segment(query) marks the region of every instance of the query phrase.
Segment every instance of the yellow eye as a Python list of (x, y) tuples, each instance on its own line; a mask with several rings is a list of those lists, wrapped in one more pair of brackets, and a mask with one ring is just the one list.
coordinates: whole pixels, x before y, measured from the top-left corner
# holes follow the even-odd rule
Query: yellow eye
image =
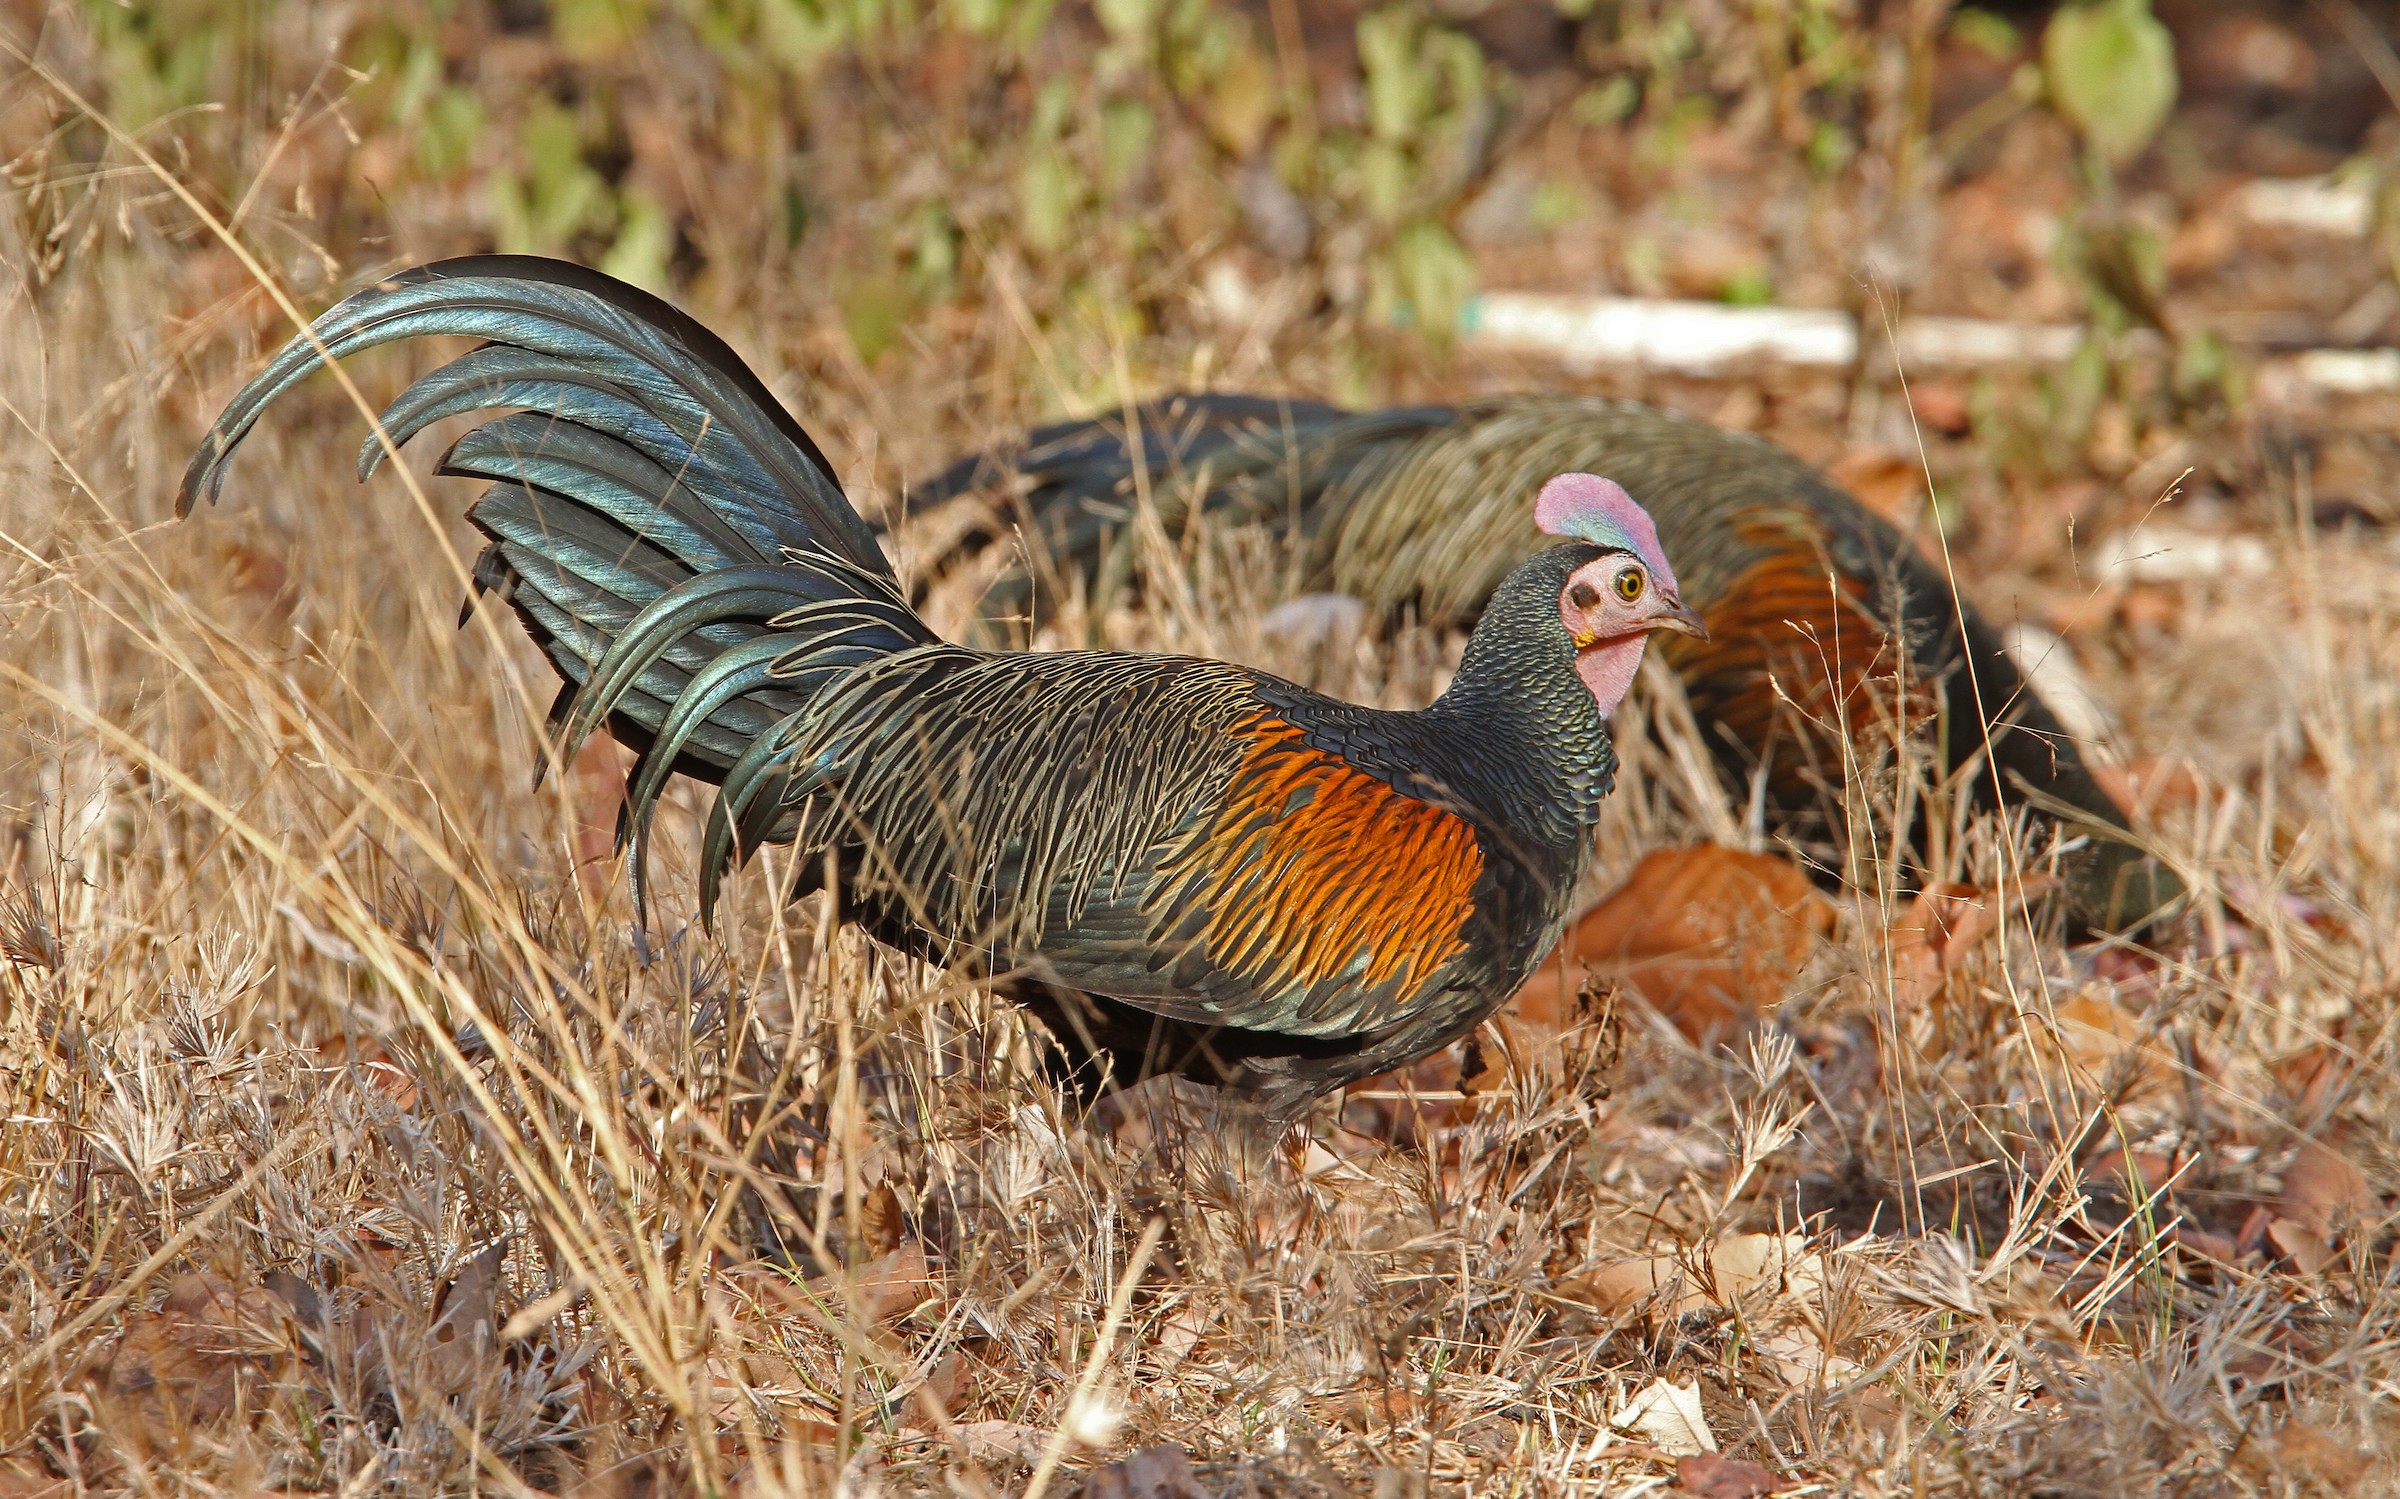
[(1646, 584), (1646, 576), (1640, 567), (1628, 567), (1617, 574), (1614, 580), (1614, 590), (1622, 601), (1629, 604), (1637, 601), (1642, 597)]

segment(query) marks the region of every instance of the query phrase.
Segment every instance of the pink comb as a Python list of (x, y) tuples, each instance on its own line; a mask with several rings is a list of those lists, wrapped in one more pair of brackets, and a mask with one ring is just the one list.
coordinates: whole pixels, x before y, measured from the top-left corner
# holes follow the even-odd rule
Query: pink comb
[(1539, 490), (1534, 521), (1543, 533), (1631, 550), (1649, 566), (1664, 588), (1677, 587), (1651, 516), (1620, 484), (1589, 473), (1565, 473), (1552, 478)]

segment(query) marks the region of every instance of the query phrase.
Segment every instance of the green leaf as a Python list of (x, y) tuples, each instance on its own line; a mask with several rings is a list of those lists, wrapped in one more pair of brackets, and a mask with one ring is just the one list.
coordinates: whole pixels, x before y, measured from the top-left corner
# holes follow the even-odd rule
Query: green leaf
[(1726, 279), (1721, 286), (1719, 294), (1721, 300), (1734, 305), (1751, 306), (1769, 305), (1775, 299), (1772, 282), (1763, 268), (1751, 267), (1738, 272)]
[(1171, 88), (1187, 99), (1220, 76), (1237, 51), (1248, 44), (1246, 18), (1221, 14), (1206, 0), (1174, 0), (1162, 28), (1159, 64)]
[(1074, 103), (1074, 87), (1068, 78), (1058, 77), (1046, 83), (1036, 97), (1028, 130), (1029, 140), (1039, 143), (1055, 142), (1063, 132)]
[(862, 362), (871, 364), (896, 341), (914, 307), (914, 300), (907, 282), (898, 272), (884, 272), (855, 280), (838, 299), (846, 330)]
[(1433, 340), (1442, 341), (1455, 329), (1464, 306), (1475, 290), (1477, 278), (1473, 261), (1449, 230), (1439, 223), (1425, 219), (1409, 226), (1395, 239), (1389, 252), (1397, 282), (1397, 290), (1412, 318)]
[(1416, 47), (1420, 23), (1414, 14), (1398, 6), (1362, 16), (1356, 24), (1356, 39), (1364, 78), (1368, 121), (1374, 136), (1387, 142), (1406, 143), (1432, 108), (1431, 81), (1420, 67)]
[(1011, 0), (1011, 16), (1007, 29), (1009, 40), (1019, 49), (1030, 48), (1046, 24), (1056, 4), (1056, 0)]
[(1021, 231), (1026, 244), (1038, 251), (1051, 254), (1064, 247), (1083, 199), (1083, 181), (1073, 166), (1056, 148), (1040, 147), (1029, 152), (1019, 170), (1017, 184)]
[(640, 189), (627, 189), (621, 196), (621, 223), (615, 241), (599, 262), (599, 270), (654, 292), (665, 290), (668, 264), (675, 248), (674, 223), (656, 198)]
[(614, 205), (609, 184), (583, 160), (581, 134), (574, 116), (554, 101), (541, 100), (529, 109), (519, 132), (519, 146), (527, 166), (523, 173), (497, 172), (489, 182), (497, 247), (507, 252), (553, 254), (563, 249), (572, 238), (587, 229), (604, 230), (614, 221)]
[(1961, 6), (1951, 20), (1949, 29), (1952, 36), (1992, 58), (2005, 61), (2015, 58), (2022, 48), (2022, 39), (2016, 27), (1998, 14), (1978, 6)]
[(1631, 115), (1640, 102), (1641, 90), (1638, 81), (1629, 74), (1619, 73), (1584, 91), (1573, 103), (1571, 112), (1574, 123), (1587, 127), (1615, 124)]
[(641, 0), (550, 0), (552, 30), (562, 52), (577, 61), (604, 61), (617, 55), (649, 26), (648, 6)]
[(2227, 343), (2214, 332), (2203, 330), (2181, 341), (2175, 351), (2171, 382), (2177, 397), (2189, 405), (2219, 396), (2232, 399), (2235, 393), (2235, 367)]
[(1855, 149), (1847, 131), (1833, 120), (1818, 120), (1811, 129), (1805, 153), (1809, 166), (1820, 178), (1830, 178), (1839, 173), (1855, 155)]
[(1157, 0), (1094, 0), (1094, 12), (1104, 28), (1112, 37), (1123, 40), (1145, 37), (1158, 17), (1160, 7)]
[(955, 294), (959, 267), (959, 237), (956, 223), (945, 205), (929, 202), (918, 209), (910, 242), (910, 280), (921, 302), (944, 302)]
[(998, 30), (1004, 18), (1004, 0), (945, 0), (944, 7), (946, 13), (959, 29), (973, 36), (988, 36)]
[(758, 39), (765, 53), (794, 76), (804, 79), (812, 75), (825, 58), (853, 37), (845, 17), (812, 0), (760, 0), (758, 14)]
[(1439, 29), (1428, 31), (1421, 50), (1425, 68), (1441, 80), (1444, 113), (1457, 118), (1481, 105), (1489, 89), (1483, 53), (1470, 37), (1458, 32)]
[(2105, 0), (2060, 9), (2042, 39), (2045, 77), (2052, 102), (2107, 162), (2120, 165), (2148, 145), (2169, 115), (2178, 92), (2173, 38), (2149, 11), (2147, 0)]
[(1102, 178), (1109, 192), (1121, 191), (1150, 155), (1156, 136), (1156, 118), (1146, 106), (1136, 100), (1118, 99), (1109, 102), (1102, 111)]
[(2111, 370), (2106, 347), (2097, 336), (2086, 336), (2065, 364), (2041, 379), (2045, 409), (2043, 422), (2053, 437), (2073, 446), (2081, 443), (2089, 436), (2099, 407), (2111, 384)]
[(447, 177), (465, 165), (475, 145), (487, 129), (487, 117), (479, 96), (465, 86), (450, 86), (435, 94), (425, 106), (417, 134), (415, 153), (419, 168), (433, 178)]
[(1536, 188), (1528, 212), (1528, 218), (1535, 231), (1544, 234), (1554, 233), (1584, 217), (1590, 208), (1589, 200), (1581, 188), (1573, 182), (1556, 179), (1545, 179)]
[(1389, 222), (1399, 217), (1407, 204), (1413, 175), (1411, 163), (1406, 153), (1390, 142), (1378, 140), (1368, 144), (1359, 161), (1359, 195), (1370, 216), (1381, 222)]
[(444, 62), (440, 50), (429, 41), (419, 38), (410, 45), (399, 67), (389, 106), (389, 116), (395, 123), (412, 124), (444, 78)]

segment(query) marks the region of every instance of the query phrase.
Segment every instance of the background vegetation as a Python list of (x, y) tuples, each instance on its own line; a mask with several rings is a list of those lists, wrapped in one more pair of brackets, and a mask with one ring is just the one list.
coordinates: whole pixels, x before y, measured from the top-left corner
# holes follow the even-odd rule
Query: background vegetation
[[(2295, 350), (2386, 344), (2400, 312), (2387, 193), (2400, 74), (2384, 19), (2349, 5), (1950, 5), (1941, 0), (1270, 0), (474, 0), (375, 7), (259, 0), (84, 0), (0, 17), (0, 631), (0, 1492), (1066, 1492), (1104, 1462), (1091, 1493), (1364, 1491), (2087, 1494), (2369, 1492), (2394, 1472), (2395, 959), (2400, 959), (2400, 397), (2312, 383)], [(612, 754), (534, 781), (547, 674), (495, 613), (456, 633), (460, 496), (422, 479), (351, 484), (360, 412), (327, 380), (261, 430), (222, 511), (172, 524), (173, 480), (218, 404), (306, 312), (383, 268), (484, 247), (568, 255), (667, 292), (735, 341), (826, 445), (871, 515), (947, 458), (1043, 418), (1193, 385), (1381, 402), (1564, 387), (1649, 398), (1782, 439), (1942, 549), (1995, 616), (2052, 631), (2091, 690), (2117, 783), (2201, 897), (2154, 945), (2069, 948), (1997, 889), (2011, 831), (1967, 827), (1945, 892), (1841, 891), (1720, 999), (1755, 1032), (1708, 1036), (1671, 983), (1519, 1009), (1463, 1052), (1324, 1108), (1297, 1163), (1229, 1159), (1201, 1101), (1165, 1095), (1080, 1116), (1038, 1082), (1016, 1021), (976, 992), (867, 948), (753, 876), (722, 944), (693, 928), (681, 869), (645, 949), (611, 858)], [(1491, 352), (1468, 335), (1478, 288), (1674, 296), (2078, 324), (2077, 352), (2054, 367), (1899, 376), (1881, 348), (1848, 370), (1568, 371)], [(1455, 641), (1280, 635), (1255, 537), (1150, 548), (1143, 601), (1030, 621), (1033, 640), (1204, 650), (1396, 705), (1436, 689)], [(1629, 707), (1599, 889), (1629, 878), (1659, 931), (1722, 927), (1714, 882), (1636, 866), (1660, 846), (1773, 856), (1711, 780), (1668, 683)], [(2250, 182), (2323, 175), (2359, 221), (2307, 228), (2251, 212)], [(369, 400), (397, 390), (415, 353), (358, 364)], [(941, 517), (899, 536), (912, 565), (942, 555)]]

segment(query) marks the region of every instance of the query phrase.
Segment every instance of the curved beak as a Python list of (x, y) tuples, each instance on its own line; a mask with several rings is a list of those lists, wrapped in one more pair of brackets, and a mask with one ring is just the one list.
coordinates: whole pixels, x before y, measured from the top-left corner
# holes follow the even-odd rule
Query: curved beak
[(1669, 609), (1652, 617), (1648, 622), (1652, 629), (1672, 630), (1705, 641), (1711, 637), (1699, 612), (1686, 604), (1676, 595), (1662, 593), (1662, 601), (1672, 605)]

